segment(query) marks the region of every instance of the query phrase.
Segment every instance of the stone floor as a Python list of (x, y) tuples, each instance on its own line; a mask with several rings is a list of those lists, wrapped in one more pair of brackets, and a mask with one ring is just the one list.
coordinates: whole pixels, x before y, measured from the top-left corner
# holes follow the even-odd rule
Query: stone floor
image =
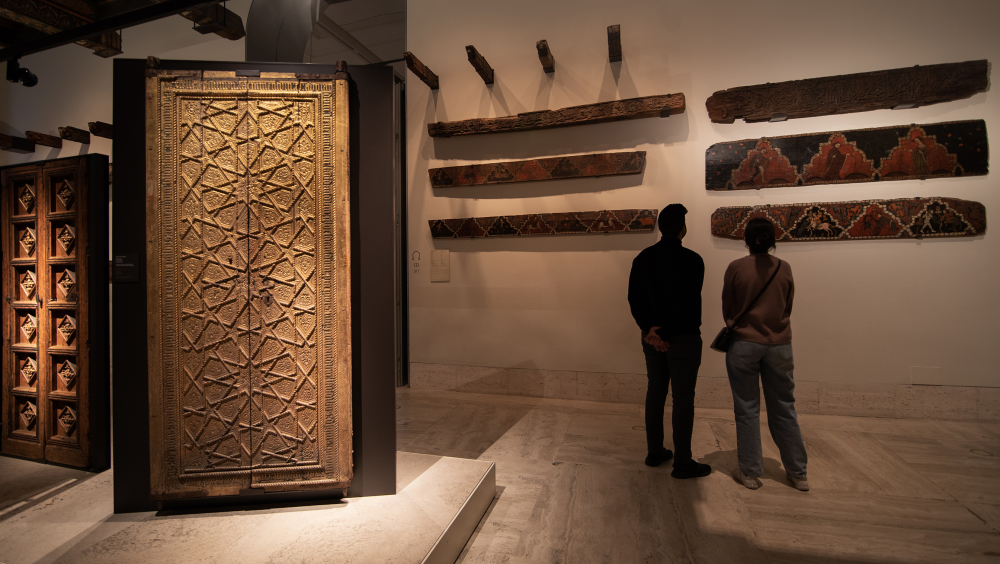
[[(764, 432), (765, 474), (761, 490), (748, 491), (727, 476), (735, 462), (735, 427), (727, 410), (698, 409), (693, 436), (695, 457), (716, 470), (704, 479), (681, 481), (669, 477), (670, 467), (646, 468), (642, 411), (637, 405), (401, 389), (397, 395), (397, 442), (402, 452), (496, 461), (499, 495), (459, 560), (462, 564), (637, 563), (685, 562), (704, 563), (1000, 563), (1000, 423), (884, 419), (804, 414), (800, 419), (809, 456), (810, 492), (802, 494), (785, 483), (775, 447)], [(125, 561), (250, 562), (312, 562), (320, 550), (335, 562), (372, 562), (371, 558), (338, 542), (337, 519), (345, 509), (329, 505), (212, 511), (187, 515), (110, 514), (112, 472), (97, 475), (0, 457), (0, 563)], [(354, 506), (384, 520), (384, 530), (412, 527), (375, 497)], [(293, 552), (278, 550), (280, 541), (304, 534), (311, 539)], [(423, 470), (403, 466), (400, 471), (401, 488)]]
[[(392, 564), (419, 564), (457, 520), (464, 504), (490, 474), (492, 464), (488, 462), (404, 452), (397, 453), (397, 495), (206, 509), (112, 514), (113, 471), (109, 470), (41, 493), (26, 505), (0, 515), (0, 564), (64, 563), (69, 564), (112, 564), (140, 562), (148, 564), (275, 564), (294, 563), (365, 564), (372, 562)], [(478, 514), (451, 543), (453, 559), (478, 520)], [(0, 471), (10, 467), (11, 463), (31, 464), (42, 474), (49, 466), (0, 456)], [(489, 481), (486, 503), (493, 495), (495, 482)], [(0, 484), (8, 477), (0, 473)]]
[(91, 472), (54, 465), (41, 464), (31, 461), (8, 457), (0, 457), (0, 519), (57, 492), (62, 489), (74, 486), (94, 476)]
[(632, 405), (401, 389), (397, 396), (397, 446), (402, 451), (496, 461), (499, 496), (460, 559), (463, 564), (632, 563), (686, 562), (795, 563), (1000, 563), (1000, 423), (901, 420), (815, 415), (799, 417), (809, 458), (810, 493), (797, 492), (786, 483), (775, 446), (764, 430), (765, 474), (761, 490), (749, 491), (728, 477), (735, 463), (735, 428), (731, 411), (698, 409), (693, 439), (695, 458), (716, 470), (708, 478), (682, 481), (669, 477), (670, 467), (644, 467), (645, 442), (641, 407)]

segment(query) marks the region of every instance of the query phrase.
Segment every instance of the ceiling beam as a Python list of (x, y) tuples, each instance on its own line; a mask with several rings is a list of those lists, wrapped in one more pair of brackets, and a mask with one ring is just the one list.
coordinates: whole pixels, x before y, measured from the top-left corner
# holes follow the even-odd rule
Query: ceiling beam
[[(68, 30), (75, 29), (81, 26), (93, 23), (93, 19), (50, 1), (42, 0), (0, 0), (0, 16), (27, 27), (49, 35)], [(110, 57), (121, 53), (121, 39), (119, 34), (113, 30), (102, 34), (97, 34), (93, 37), (84, 37), (74, 42), (95, 51), (98, 56)], [(9, 45), (18, 43), (12, 42), (5, 42)]]
[[(167, 0), (159, 3), (144, 7), (69, 29), (60, 31), (44, 37), (0, 50), (0, 61), (5, 61), (83, 40), (89, 40), (99, 35), (134, 26), (186, 11), (196, 6), (205, 4), (204, 0)], [(0, 15), (6, 16), (0, 11)]]
[(180, 15), (196, 24), (194, 30), (202, 34), (213, 33), (228, 40), (238, 40), (246, 36), (244, 24), (241, 17), (237, 14), (227, 9), (221, 4), (205, 6), (200, 6), (185, 12), (181, 12)]

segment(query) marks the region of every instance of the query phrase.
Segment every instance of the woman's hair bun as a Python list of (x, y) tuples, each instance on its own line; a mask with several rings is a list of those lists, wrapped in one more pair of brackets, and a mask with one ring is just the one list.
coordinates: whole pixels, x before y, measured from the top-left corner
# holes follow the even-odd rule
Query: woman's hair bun
[(773, 224), (767, 218), (758, 217), (750, 220), (747, 224), (744, 231), (744, 239), (751, 253), (765, 253), (772, 249), (776, 249), (776, 236)]

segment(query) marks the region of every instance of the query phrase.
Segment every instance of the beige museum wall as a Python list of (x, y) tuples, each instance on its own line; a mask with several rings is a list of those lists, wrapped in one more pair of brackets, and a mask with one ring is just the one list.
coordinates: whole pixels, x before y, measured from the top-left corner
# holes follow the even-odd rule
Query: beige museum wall
[[(679, 201), (689, 208), (687, 245), (706, 259), (702, 332), (710, 339), (722, 326), (719, 298), (726, 264), (746, 254), (742, 243), (710, 237), (710, 214), (719, 206), (948, 195), (985, 203), (991, 223), (1000, 215), (1000, 193), (994, 176), (711, 193), (704, 190), (704, 153), (712, 143), (756, 137), (984, 118), (990, 131), (1000, 132), (1000, 106), (996, 92), (979, 93), (970, 99), (904, 111), (879, 111), (769, 123), (720, 125), (710, 122), (703, 103), (714, 91), (743, 85), (984, 58), (1000, 62), (1000, 2), (957, 0), (946, 6), (927, 0), (840, 1), (836, 4), (790, 0), (697, 2), (560, 0), (473, 2), (462, 0), (409, 0), (407, 47), (440, 76), (441, 89), (434, 93), (409, 74), (407, 102), (407, 167), (409, 198), (409, 251), (421, 253), (419, 272), (410, 271), (410, 327), (414, 385), (455, 389), (476, 381), (475, 391), (633, 401), (644, 371), (638, 332), (627, 308), (626, 288), (631, 259), (658, 237), (652, 234), (485, 240), (431, 240), (428, 219), (516, 213), (656, 207)], [(818, 242), (779, 245), (778, 256), (792, 264), (797, 282), (793, 326), (801, 404), (849, 404), (872, 402), (871, 414), (919, 417), (944, 397), (957, 398), (957, 411), (938, 415), (957, 418), (999, 416), (1000, 387), (1000, 348), (993, 330), (999, 317), (1000, 228), (990, 227), (984, 236), (969, 239)], [(439, 190), (431, 189), (426, 169), (465, 163), (635, 149), (648, 151), (645, 175)], [(495, 116), (678, 91), (687, 95), (688, 112), (676, 116), (535, 132), (434, 139), (427, 135), (426, 122)], [(726, 394), (723, 356), (707, 349), (704, 358), (702, 394)], [(466, 44), (474, 44), (496, 70), (496, 84), (486, 87), (465, 58)], [(428, 265), (432, 249), (450, 249), (451, 282), (430, 283)], [(607, 63), (606, 25), (621, 24), (624, 59), (620, 65)], [(533, 44), (546, 38), (556, 59), (555, 75), (543, 74)], [(956, 389), (915, 387), (909, 384), (943, 384)]]

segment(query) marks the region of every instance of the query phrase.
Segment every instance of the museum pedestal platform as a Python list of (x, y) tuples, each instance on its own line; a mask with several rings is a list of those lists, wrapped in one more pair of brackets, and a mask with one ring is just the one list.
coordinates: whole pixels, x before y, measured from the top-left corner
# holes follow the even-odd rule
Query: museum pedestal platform
[(119, 563), (124, 562), (164, 563), (181, 562), (205, 562), (243, 564), (289, 562), (355, 564), (376, 562), (425, 564), (454, 563), (496, 495), (495, 467), (492, 462), (399, 452), (397, 456), (397, 494), (318, 502), (302, 505), (280, 504), (152, 513), (112, 514), (112, 471), (104, 472), (4, 519), (0, 525), (0, 560), (8, 564), (27, 562)]

